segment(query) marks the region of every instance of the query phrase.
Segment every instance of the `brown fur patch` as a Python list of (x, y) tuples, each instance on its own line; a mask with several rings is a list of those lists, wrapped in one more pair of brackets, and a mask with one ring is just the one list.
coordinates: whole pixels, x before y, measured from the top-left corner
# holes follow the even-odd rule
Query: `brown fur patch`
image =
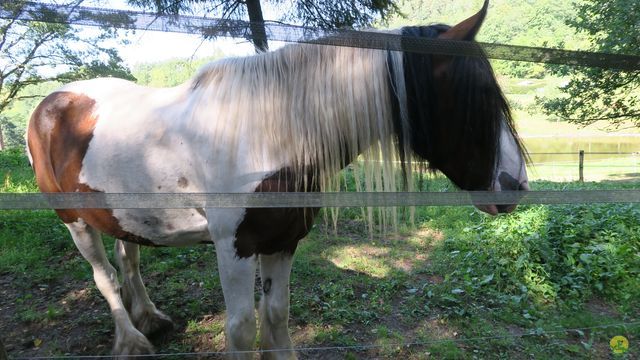
[[(33, 166), (39, 188), (43, 192), (98, 192), (85, 184), (78, 182), (83, 160), (90, 143), (98, 119), (93, 112), (96, 101), (86, 96), (68, 92), (55, 92), (44, 99), (36, 109), (31, 118), (28, 131), (28, 144), (33, 160)], [(56, 209), (57, 214), (66, 223), (72, 223), (81, 218), (88, 224), (100, 231), (123, 240), (145, 245), (154, 245), (151, 241), (124, 231), (110, 209)]]
[[(315, 208), (248, 208), (245, 215), (236, 232), (236, 240), (235, 244), (237, 255), (242, 258), (249, 257), (255, 254), (271, 254), (279, 252), (285, 252), (293, 254), (299, 241), (309, 233), (319, 209)], [(309, 186), (305, 189), (302, 185), (296, 183), (295, 178), (288, 169), (284, 169), (267, 178), (256, 188), (255, 192), (283, 192), (306, 191), (318, 191), (314, 186)]]

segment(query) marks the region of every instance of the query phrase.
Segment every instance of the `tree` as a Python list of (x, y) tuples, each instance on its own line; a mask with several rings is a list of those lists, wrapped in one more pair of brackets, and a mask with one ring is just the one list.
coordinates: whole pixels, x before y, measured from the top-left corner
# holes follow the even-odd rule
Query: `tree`
[[(66, 24), (46, 22), (51, 17), (66, 16), (44, 6), (35, 11), (22, 1), (11, 1), (0, 4), (4, 19), (0, 19), (0, 115), (4, 112), (13, 101), (40, 96), (40, 94), (24, 94), (24, 89), (29, 86), (50, 81), (65, 82), (102, 76), (114, 76), (133, 80), (132, 76), (115, 49), (103, 45), (108, 41), (115, 39), (117, 34), (112, 28), (82, 32), (79, 28)], [(34, 18), (44, 20), (32, 22), (20, 20), (20, 15), (30, 10)], [(5, 120), (0, 123), (0, 150), (4, 148), (2, 124), (7, 122), (6, 116), (2, 116)], [(65, 0), (63, 5), (78, 6), (85, 0)]]
[(7, 354), (3, 343), (1, 337), (0, 339), (0, 360), (3, 360), (8, 359), (8, 355)]
[[(525, 1), (501, 0), (491, 0), (487, 18), (475, 40), (482, 42), (539, 47), (557, 46), (568, 42), (573, 46), (582, 44), (582, 39), (577, 39), (575, 32), (571, 27), (565, 24), (566, 19), (574, 17), (576, 11), (571, 2), (567, 1), (547, 0)], [(463, 20), (467, 14), (473, 13), (482, 6), (483, 0), (456, 0), (450, 1), (414, 0), (405, 0), (399, 4), (400, 13), (407, 14), (404, 18), (391, 17), (390, 24), (394, 27), (398, 27), (408, 24), (422, 25), (436, 23), (455, 24)], [(545, 76), (548, 72), (544, 65), (535, 63), (501, 60), (493, 60), (492, 64), (495, 71), (500, 74), (520, 78), (540, 78)]]
[[(561, 67), (554, 70), (558, 74), (564, 76), (570, 75), (570, 81), (561, 89), (565, 96), (554, 99), (543, 99), (544, 110), (576, 124), (586, 125), (602, 120), (608, 121), (614, 129), (630, 122), (636, 126), (640, 126), (640, 69), (631, 71), (622, 71), (597, 68), (581, 68)], [(636, 0), (594, 0), (577, 3), (577, 17), (566, 20), (568, 24), (588, 36), (594, 51), (634, 55), (640, 55), (640, 3)]]
[(320, 0), (260, 0), (127, 0), (131, 5), (154, 10), (161, 14), (177, 14), (199, 10), (217, 17), (227, 19), (242, 19), (248, 17), (254, 37), (253, 42), (257, 52), (266, 51), (268, 47), (262, 9), (262, 3), (266, 1), (276, 6), (281, 10), (280, 17), (274, 20), (289, 22), (298, 22), (304, 25), (326, 29), (362, 27), (377, 19), (385, 20), (389, 16), (398, 11), (395, 0), (350, 0), (346, 1)]

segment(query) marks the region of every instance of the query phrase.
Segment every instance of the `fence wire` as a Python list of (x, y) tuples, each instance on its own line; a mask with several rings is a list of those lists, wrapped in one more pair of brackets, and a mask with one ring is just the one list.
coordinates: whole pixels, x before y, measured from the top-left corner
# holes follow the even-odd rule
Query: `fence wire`
[(111, 209), (170, 209), (205, 208), (277, 208), (330, 207), (334, 208), (357, 207), (435, 206), (494, 205), (525, 204), (581, 204), (604, 203), (640, 203), (640, 190), (590, 190), (564, 191), (509, 191), (493, 192), (487, 191), (461, 192), (334, 192), (312, 193), (297, 192), (249, 193), (95, 193), (0, 193), (0, 210), (33, 209), (65, 209), (82, 208)]
[[(255, 36), (274, 41), (392, 50), (431, 54), (466, 56), (486, 56), (493, 59), (606, 68), (630, 71), (640, 70), (640, 56), (602, 53), (488, 43), (482, 43), (402, 36), (398, 34), (385, 32), (348, 30), (344, 29), (328, 30), (270, 22), (264, 23), (264, 34), (262, 24), (248, 22), (240, 20), (220, 19), (193, 16), (157, 14), (135, 11), (64, 5), (26, 1), (3, 2), (0, 6), (0, 18), (88, 26), (146, 30), (198, 34), (208, 38), (219, 37), (230, 37), (251, 40)], [(255, 35), (252, 29), (261, 29)]]
[[(191, 352), (143, 355), (127, 355), (131, 358), (138, 358), (143, 359), (177, 357), (181, 358), (192, 357), (196, 357), (200, 358), (210, 356), (222, 357), (223, 356), (249, 354), (261, 354), (283, 352), (292, 350), (299, 353), (323, 351), (362, 351), (375, 349), (396, 348), (407, 348), (429, 346), (447, 342), (462, 343), (520, 338), (536, 336), (544, 336), (574, 332), (578, 333), (588, 331), (617, 327), (625, 328), (637, 326), (640, 326), (640, 321), (633, 322), (596, 325), (588, 327), (574, 328), (564, 328), (556, 330), (531, 329), (521, 334), (515, 334), (496, 336), (484, 336), (468, 338), (454, 338), (423, 341), (390, 343), (384, 344), (366, 344), (339, 346), (310, 347), (287, 349), (261, 350), (239, 351), (209, 352)], [(33, 359), (110, 359), (114, 356), (107, 355), (70, 356), (32, 357), (15, 357), (14, 360)]]

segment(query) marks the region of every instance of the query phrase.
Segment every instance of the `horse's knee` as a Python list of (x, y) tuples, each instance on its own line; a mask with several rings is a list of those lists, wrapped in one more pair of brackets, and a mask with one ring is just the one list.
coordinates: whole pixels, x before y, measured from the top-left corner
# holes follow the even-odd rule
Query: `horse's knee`
[(256, 322), (254, 312), (245, 311), (240, 314), (228, 315), (226, 323), (226, 334), (229, 350), (248, 350), (252, 349), (255, 341), (256, 333)]
[(263, 298), (261, 304), (261, 310), (260, 314), (261, 318), (261, 322), (266, 323), (272, 325), (285, 325), (285, 327), (288, 322), (289, 314), (289, 307), (288, 303), (277, 302), (273, 301), (268, 301)]

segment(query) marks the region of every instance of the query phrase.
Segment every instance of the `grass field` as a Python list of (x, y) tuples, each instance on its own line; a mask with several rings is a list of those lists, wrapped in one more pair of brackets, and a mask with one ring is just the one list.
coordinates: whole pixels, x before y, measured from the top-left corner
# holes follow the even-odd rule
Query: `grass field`
[[(342, 210), (336, 231), (319, 219), (309, 237), (302, 241), (296, 254), (291, 287), (291, 331), (296, 347), (340, 347), (327, 350), (300, 350), (301, 359), (367, 359), (371, 358), (444, 359), (506, 359), (517, 358), (582, 359), (640, 358), (640, 209), (637, 205), (617, 204), (613, 205), (523, 206), (511, 216), (489, 217), (469, 207), (433, 207), (416, 209), (416, 226), (404, 226), (396, 233), (376, 233), (370, 238), (359, 209)], [(76, 250), (66, 230), (52, 211), (1, 211), (0, 216), (0, 333), (11, 356), (102, 355), (111, 352), (113, 327), (107, 305), (93, 284), (90, 268)], [(174, 249), (143, 249), (142, 271), (154, 303), (174, 319), (178, 327), (165, 337), (154, 340), (158, 353), (222, 351), (224, 347), (224, 308), (212, 246)], [(34, 192), (35, 185), (25, 157), (18, 152), (0, 152), (0, 192)], [(532, 189), (586, 189), (639, 188), (640, 182), (560, 183), (533, 181)], [(625, 335), (631, 346), (626, 354), (614, 357), (608, 345), (611, 337)], [(443, 191), (451, 186), (443, 179), (436, 177), (427, 179), (429, 191)], [(104, 238), (110, 252), (113, 240)], [(603, 327), (603, 324), (636, 324)]]

